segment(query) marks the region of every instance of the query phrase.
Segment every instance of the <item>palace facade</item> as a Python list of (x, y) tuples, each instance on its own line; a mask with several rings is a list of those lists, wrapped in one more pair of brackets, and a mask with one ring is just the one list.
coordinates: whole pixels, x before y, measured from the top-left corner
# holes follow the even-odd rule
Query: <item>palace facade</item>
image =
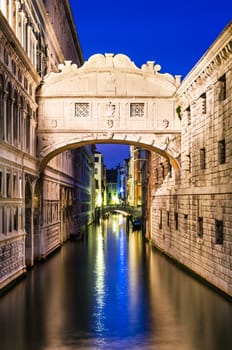
[(39, 169), (36, 131), (38, 118), (36, 92), (46, 74), (52, 71), (58, 71), (58, 64), (69, 58), (79, 66), (84, 62), (70, 7), (69, 1), (16, 0), (18, 1), (0, 0), (0, 141), (0, 289), (5, 287), (24, 274), (27, 266), (32, 266), (35, 260), (43, 259), (58, 247), (74, 233), (79, 235), (86, 225), (93, 220), (94, 201), (92, 180), (93, 176), (93, 151), (91, 146), (87, 146), (78, 150), (68, 150), (54, 157), (43, 170)]

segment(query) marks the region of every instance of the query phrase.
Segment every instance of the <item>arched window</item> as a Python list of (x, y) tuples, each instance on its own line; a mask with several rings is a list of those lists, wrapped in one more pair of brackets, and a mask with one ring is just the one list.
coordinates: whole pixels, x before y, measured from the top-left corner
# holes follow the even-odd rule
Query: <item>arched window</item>
[(29, 153), (30, 153), (30, 143), (31, 137), (30, 126), (31, 114), (31, 110), (28, 104), (26, 114), (26, 118), (25, 122), (26, 122), (25, 128), (26, 128), (25, 132), (26, 142), (26, 152)]
[(18, 146), (21, 150), (23, 148), (24, 132), (23, 134), (24, 126), (24, 102), (23, 97), (20, 97), (19, 100), (19, 111), (18, 109), (19, 117), (18, 132), (19, 138), (18, 142)]
[(7, 89), (7, 93), (6, 110), (6, 138), (9, 143), (11, 143), (12, 129), (12, 90), (11, 85), (9, 82)]
[(4, 137), (4, 81), (2, 76), (0, 74), (0, 139), (3, 139)]
[(13, 109), (13, 142), (14, 146), (18, 147), (19, 134), (18, 136), (19, 126), (19, 116), (18, 99), (18, 95), (16, 91), (15, 92), (14, 96)]

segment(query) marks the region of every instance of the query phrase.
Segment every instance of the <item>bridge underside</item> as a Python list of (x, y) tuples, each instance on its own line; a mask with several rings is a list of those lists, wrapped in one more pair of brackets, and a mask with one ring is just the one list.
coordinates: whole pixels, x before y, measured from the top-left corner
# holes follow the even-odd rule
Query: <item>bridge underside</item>
[(134, 145), (157, 153), (169, 160), (174, 169), (179, 169), (179, 158), (180, 154), (179, 150), (180, 146), (180, 137), (179, 133), (168, 133), (164, 134), (160, 133), (143, 132), (142, 130), (140, 134), (136, 132), (132, 133), (124, 131), (118, 132), (101, 132), (93, 131), (86, 134), (85, 132), (67, 133), (61, 132), (57, 134), (47, 133), (41, 133), (39, 138), (41, 145), (40, 157), (41, 161), (41, 169), (43, 169), (49, 161), (56, 155), (67, 150), (81, 147), (90, 144), (108, 144), (110, 143)]

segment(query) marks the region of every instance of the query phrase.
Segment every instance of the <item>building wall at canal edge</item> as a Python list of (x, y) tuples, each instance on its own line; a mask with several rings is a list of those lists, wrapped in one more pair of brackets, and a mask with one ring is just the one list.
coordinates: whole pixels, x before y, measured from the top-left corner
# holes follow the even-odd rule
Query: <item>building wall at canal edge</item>
[(154, 245), (179, 262), (230, 296), (232, 296), (232, 114), (232, 24), (230, 24), (216, 40), (210, 48), (183, 81), (177, 92), (177, 98), (180, 118), (182, 123), (180, 169), (180, 174), (172, 172), (168, 163), (160, 156), (153, 153), (151, 167), (152, 197), (150, 238)]

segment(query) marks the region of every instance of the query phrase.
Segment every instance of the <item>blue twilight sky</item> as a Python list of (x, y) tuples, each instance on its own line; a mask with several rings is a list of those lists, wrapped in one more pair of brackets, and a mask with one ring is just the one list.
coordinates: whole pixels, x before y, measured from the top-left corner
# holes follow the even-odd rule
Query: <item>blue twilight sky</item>
[[(225, 27), (232, 19), (232, 0), (151, 0), (70, 0), (72, 10), (85, 60), (95, 53), (122, 53), (128, 55), (133, 62), (139, 67), (149, 59), (162, 66), (161, 73), (168, 73), (185, 77)], [(118, 164), (120, 160), (128, 156), (128, 148), (118, 146), (114, 144), (108, 152), (103, 152), (106, 165), (110, 167)], [(99, 148), (100, 153), (103, 150)]]

